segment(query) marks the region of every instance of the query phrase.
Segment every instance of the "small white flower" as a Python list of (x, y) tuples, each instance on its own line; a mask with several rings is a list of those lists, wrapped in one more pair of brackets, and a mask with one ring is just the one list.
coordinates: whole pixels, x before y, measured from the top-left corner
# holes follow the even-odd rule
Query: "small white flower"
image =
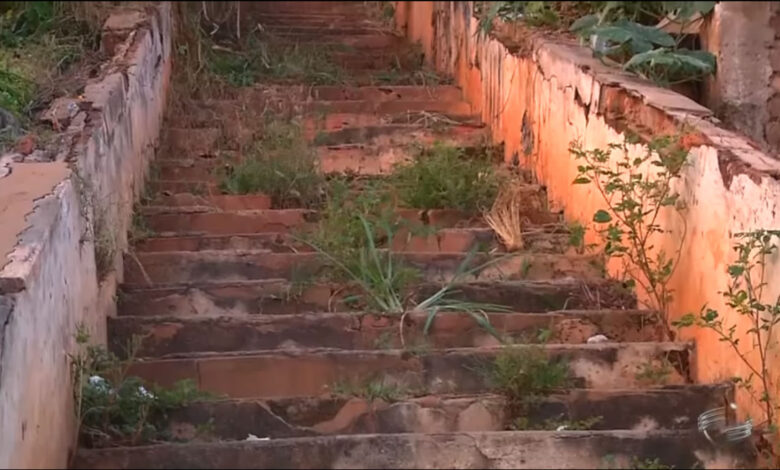
[(109, 391), (109, 385), (105, 379), (97, 375), (92, 375), (94, 376), (90, 376), (88, 382), (90, 386), (98, 390), (103, 391)]
[(105, 383), (105, 379), (97, 375), (94, 375), (89, 378), (89, 383), (92, 385), (97, 385)]
[(145, 397), (146, 398), (154, 398), (154, 395), (146, 390), (145, 387), (141, 386), (139, 386), (138, 390), (141, 396)]

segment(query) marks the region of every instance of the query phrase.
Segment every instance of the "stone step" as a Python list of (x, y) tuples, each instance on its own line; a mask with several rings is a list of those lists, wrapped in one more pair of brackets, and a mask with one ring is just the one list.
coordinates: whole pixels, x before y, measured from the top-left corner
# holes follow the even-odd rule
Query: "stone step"
[[(283, 279), (249, 281), (226, 281), (210, 280), (205, 282), (167, 286), (148, 286), (143, 283), (122, 285), (118, 297), (118, 311), (120, 315), (180, 316), (271, 315), (344, 310), (351, 310), (344, 300), (357, 292), (341, 284), (313, 283), (291, 283)], [(567, 280), (563, 281), (528, 281), (459, 283), (454, 286), (450, 296), (455, 299), (502, 305), (512, 310), (533, 313), (572, 309), (634, 309), (637, 305), (634, 296), (617, 282), (599, 280), (589, 282)], [(403, 295), (419, 303), (440, 289), (443, 285), (420, 283)], [(134, 263), (132, 258), (125, 263)]]
[[(279, 315), (177, 316), (122, 316), (109, 319), (109, 336), (112, 350), (121, 354), (134, 334), (144, 337), (137, 354), (149, 357), (195, 352), (223, 352), (326, 347), (345, 349), (386, 349), (399, 348), (406, 344), (439, 349), (499, 345), (499, 341), (465, 313), (449, 313), (437, 315), (427, 335), (422, 331), (428, 317), (422, 311), (404, 316), (404, 328), (400, 330), (400, 315), (389, 316), (355, 313), (330, 313), (316, 312), (308, 314)], [(542, 333), (550, 343), (582, 344), (599, 333), (614, 342), (638, 342), (661, 341), (665, 339), (664, 330), (655, 312), (618, 310), (573, 311), (543, 313), (491, 313), (486, 316), (495, 330), (508, 342), (537, 343)]]
[(144, 219), (149, 230), (156, 234), (165, 234), (169, 233), (201, 235), (201, 234), (220, 235), (280, 232), (302, 227), (308, 222), (315, 220), (316, 212), (305, 209), (280, 209), (231, 211), (227, 212), (199, 212), (187, 211), (186, 208), (153, 207), (143, 209)]
[(716, 465), (726, 468), (739, 468), (749, 462), (747, 446), (743, 445), (725, 452), (718, 451), (695, 431), (657, 430), (659, 431), (536, 431), (411, 434), (365, 434), (342, 436), (324, 436), (245, 442), (240, 441), (188, 444), (168, 444), (87, 450), (79, 449), (74, 465), (80, 468), (243, 468), (251, 469), (356, 468), (397, 469), (408, 468), (508, 468), (525, 469), (630, 468), (638, 462), (652, 462), (658, 459), (659, 468), (711, 468)]
[[(251, 234), (277, 232), (288, 230), (305, 230), (320, 217), (317, 211), (306, 209), (258, 209), (225, 211), (206, 206), (147, 206), (141, 208), (141, 213), (148, 229), (157, 236), (203, 236)], [(480, 214), (454, 210), (440, 210), (396, 209), (396, 213), (402, 219), (438, 229), (451, 228), (485, 228), (487, 224)], [(560, 215), (539, 209), (529, 208), (522, 211), (521, 215), (526, 218), (528, 231), (535, 231), (536, 227), (547, 226), (561, 227)], [(256, 202), (264, 207), (266, 201), (259, 197)]]
[[(170, 237), (148, 237), (135, 243), (134, 250), (141, 252), (222, 250), (266, 250), (277, 253), (290, 253), (315, 251), (312, 247), (287, 233), (261, 233), (252, 234)], [(444, 228), (431, 235), (415, 235), (400, 233), (393, 238), (392, 249), (396, 252), (467, 252), (473, 249), (491, 252), (505, 252), (504, 248), (495, 239), (494, 231), (487, 228)], [(524, 239), (524, 250), (539, 253), (575, 253), (575, 249), (570, 246), (569, 235), (562, 230), (548, 231), (543, 227), (539, 232), (529, 233)]]
[(338, 395), (270, 400), (250, 399), (224, 400), (199, 403), (171, 412), (167, 429), (174, 438), (189, 442), (242, 441), (250, 434), (273, 439), (326, 435), (417, 433), (484, 432), (510, 430), (553, 430), (563, 425), (584, 427), (590, 424), (585, 430), (690, 430), (701, 413), (721, 405), (724, 398), (734, 396), (730, 384), (673, 386), (644, 390), (596, 390), (578, 389), (545, 397), (531, 407), (524, 416), (513, 416), (505, 397), (491, 394), (478, 395), (405, 397), (399, 392), (384, 399), (361, 396)]
[[(274, 253), (263, 250), (248, 250), (243, 252), (206, 251), (196, 252), (139, 252), (125, 262), (125, 282), (132, 283), (176, 284), (207, 281), (213, 279), (229, 281), (266, 279), (275, 278), (314, 280), (327, 266), (324, 258), (319, 253)], [(490, 255), (479, 253), (472, 257), (469, 266), (474, 268), (489, 261), (495, 262), (479, 272), (460, 276), (462, 281), (519, 280), (542, 280), (566, 278), (585, 279), (597, 279), (602, 275), (598, 257), (594, 255), (570, 255), (525, 253)], [(398, 262), (418, 269), (425, 280), (432, 282), (449, 282), (469, 255), (464, 253), (440, 253), (412, 252), (396, 254)]]
[[(401, 147), (405, 147), (411, 144), (431, 145), (438, 141), (454, 146), (473, 147), (486, 142), (488, 133), (483, 127), (472, 125), (449, 125), (438, 128), (432, 124), (438, 118), (431, 113), (431, 125), (426, 124), (425, 117), (421, 117), (409, 124), (403, 122), (394, 124), (380, 123), (373, 125), (344, 126), (330, 130), (321, 130), (330, 126), (326, 117), (311, 120), (305, 130), (314, 145), (328, 146), (360, 144), (382, 148), (392, 144)], [(225, 133), (218, 127), (204, 127), (200, 128), (167, 128), (165, 132), (165, 141), (160, 159), (191, 159), (204, 156), (211, 157), (218, 156), (220, 152), (236, 150), (226, 143)], [(351, 116), (369, 114), (365, 110), (337, 112)], [(251, 134), (233, 138), (233, 145), (241, 139), (246, 139), (251, 142)], [(401, 114), (412, 116), (405, 110), (392, 113), (396, 115)], [(388, 101), (387, 104), (394, 104), (399, 102)], [(354, 103), (348, 101), (332, 103)], [(230, 154), (229, 160), (236, 158)]]
[[(194, 353), (137, 359), (127, 371), (152, 384), (171, 387), (177, 380), (190, 379), (202, 391), (232, 398), (262, 398), (308, 396), (326, 393), (345, 384), (357, 385), (374, 380), (419, 394), (477, 393), (492, 390), (493, 386), (488, 375), (496, 356), (505, 349), (492, 347), (440, 350), (381, 350), (302, 349), (208, 353)], [(549, 344), (540, 347), (552, 359), (569, 363), (572, 386), (597, 389), (644, 388), (650, 385), (642, 374), (646, 370), (664, 370), (663, 377), (656, 377), (655, 385), (676, 385), (689, 383), (689, 354), (693, 345), (685, 343), (654, 342), (649, 343)], [(520, 350), (539, 346), (517, 345), (510, 348)]]

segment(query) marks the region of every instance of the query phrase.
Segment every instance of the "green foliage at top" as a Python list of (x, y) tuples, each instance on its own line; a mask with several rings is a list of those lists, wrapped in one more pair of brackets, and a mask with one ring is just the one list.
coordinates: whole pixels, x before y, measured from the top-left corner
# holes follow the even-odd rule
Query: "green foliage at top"
[(496, 197), (501, 180), (486, 153), (468, 157), (463, 149), (437, 142), (432, 147), (420, 149), (411, 163), (396, 165), (391, 180), (404, 206), (425, 209), (436, 209), (451, 208), (466, 211), (478, 212), (490, 207)]
[(670, 231), (660, 224), (664, 210), (671, 210), (679, 214), (683, 209), (679, 194), (674, 191), (673, 186), (689, 153), (672, 138), (656, 138), (643, 148), (641, 153), (631, 152), (631, 145), (639, 142), (635, 139), (629, 138), (622, 142), (609, 144), (606, 149), (585, 149), (575, 142), (569, 150), (579, 162), (578, 175), (572, 183), (593, 185), (608, 208), (596, 211), (592, 217), (605, 243), (604, 252), (608, 257), (620, 258), (631, 285), (639, 285), (652, 302), (649, 306), (666, 314), (673, 293), (668, 285), (677, 265), (684, 241), (681, 237), (676, 251), (670, 255), (662, 249), (656, 249), (657, 236)]
[(596, 56), (664, 86), (698, 80), (715, 72), (716, 58), (706, 51), (692, 50), (680, 47), (685, 35), (674, 36), (656, 27), (663, 18), (672, 19), (674, 24), (684, 26), (696, 14), (707, 15), (717, 2), (659, 2), (595, 1), (583, 2), (497, 1), (481, 6), (480, 31), (487, 33), (492, 27), (493, 22), (497, 17), (507, 21), (522, 21), (532, 26), (544, 26), (562, 29), (566, 28), (580, 37), (592, 48)]
[(274, 208), (307, 207), (315, 206), (320, 201), (323, 179), (319, 172), (316, 153), (304, 138), (299, 122), (268, 119), (264, 127), (262, 136), (239, 163), (224, 170), (220, 184), (220, 190), (232, 194), (243, 194), (262, 193), (271, 197)]
[[(42, 86), (51, 86), (48, 82), (84, 56), (86, 52), (96, 50), (99, 45), (99, 31), (102, 9), (97, 2), (67, 2), (36, 1), (32, 2), (3, 2), (0, 6), (0, 106), (13, 113), (19, 118), (25, 118), (36, 105), (36, 94)], [(42, 99), (51, 98), (45, 95)]]

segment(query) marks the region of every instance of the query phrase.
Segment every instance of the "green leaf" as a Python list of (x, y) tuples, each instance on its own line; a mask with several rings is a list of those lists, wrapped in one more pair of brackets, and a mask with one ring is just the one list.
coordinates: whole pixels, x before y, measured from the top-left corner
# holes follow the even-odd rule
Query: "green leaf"
[(594, 214), (593, 219), (593, 221), (599, 223), (607, 223), (611, 221), (612, 219), (611, 215), (606, 211), (604, 210), (599, 210)]
[(744, 266), (740, 265), (730, 265), (728, 268), (728, 272), (732, 277), (736, 277), (740, 276), (744, 273), (745, 269)]
[(579, 33), (585, 36), (589, 35), (591, 30), (599, 23), (599, 19), (598, 15), (594, 14), (590, 14), (579, 18), (573, 22), (568, 31)]
[(589, 178), (582, 176), (578, 177), (573, 181), (573, 184), (586, 184), (591, 183), (591, 180)]

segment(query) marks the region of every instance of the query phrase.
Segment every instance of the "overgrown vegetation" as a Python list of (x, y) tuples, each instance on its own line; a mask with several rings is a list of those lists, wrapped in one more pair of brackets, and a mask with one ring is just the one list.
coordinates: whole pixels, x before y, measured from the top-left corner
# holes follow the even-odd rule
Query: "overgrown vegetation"
[(715, 333), (720, 341), (729, 346), (749, 372), (748, 377), (738, 377), (734, 379), (738, 386), (749, 394), (764, 410), (763, 420), (757, 426), (763, 430), (771, 448), (766, 451), (774, 455), (770, 457), (777, 465), (780, 448), (777, 417), (779, 406), (776, 395), (778, 379), (770, 364), (775, 343), (776, 327), (780, 320), (780, 299), (766, 301), (767, 275), (767, 259), (777, 254), (777, 239), (780, 235), (778, 230), (758, 230), (735, 235), (739, 241), (733, 247), (738, 259), (728, 267), (729, 282), (727, 289), (721, 293), (727, 306), (737, 314), (737, 318), (730, 322), (717, 310), (704, 305), (698, 315), (689, 313), (672, 324), (679, 328), (696, 326), (709, 329)]
[(419, 148), (412, 162), (397, 165), (391, 177), (391, 183), (398, 193), (399, 199), (403, 206), (426, 209), (434, 209), (449, 208), (472, 212), (480, 212), (490, 207), (496, 197), (501, 180), (500, 176), (494, 170), (488, 154), (484, 151), (470, 156), (461, 148), (437, 142), (431, 147)]
[(90, 447), (101, 447), (119, 445), (134, 445), (168, 439), (166, 432), (166, 421), (169, 412), (197, 401), (209, 399), (210, 395), (201, 392), (189, 381), (179, 381), (170, 389), (159, 387), (147, 387), (140, 378), (127, 374), (141, 340), (135, 336), (128, 347), (128, 359), (122, 360), (101, 346), (91, 345), (89, 336), (84, 327), (78, 326), (75, 339), (78, 347), (78, 352), (70, 356), (78, 425), (79, 429), (77, 434), (81, 444)]
[(223, 172), (220, 184), (220, 190), (232, 194), (264, 193), (270, 197), (275, 208), (308, 207), (316, 205), (321, 199), (323, 179), (319, 171), (317, 155), (303, 136), (300, 122), (277, 119), (267, 119), (261, 137), (238, 164), (219, 170)]
[(331, 390), (334, 394), (339, 395), (350, 396), (362, 398), (368, 401), (381, 400), (390, 403), (398, 401), (411, 394), (405, 387), (399, 385), (389, 384), (382, 380), (373, 379), (371, 380), (365, 380), (356, 384), (350, 381), (343, 381), (337, 382), (331, 386)]
[(586, 2), (496, 1), (481, 6), (480, 29), (484, 34), (491, 29), (496, 18), (508, 21), (522, 21), (531, 26), (567, 29), (581, 38), (593, 51), (595, 56), (610, 64), (618, 66), (664, 86), (699, 80), (715, 71), (716, 59), (711, 53), (684, 46), (695, 43), (694, 38), (688, 32), (688, 27), (712, 10), (716, 2), (664, 2), (590, 1)]
[(494, 388), (505, 397), (509, 416), (514, 426), (528, 424), (523, 418), (528, 416), (529, 407), (554, 391), (568, 387), (571, 381), (571, 374), (568, 363), (562, 359), (548, 357), (546, 352), (541, 346), (525, 346), (521, 347), (504, 347), (486, 371), (488, 379)]
[(107, 8), (114, 2), (83, 2), (38, 1), (34, 2), (0, 2), (0, 151), (30, 127), (37, 112), (41, 111), (55, 97), (76, 92), (81, 87), (89, 70), (99, 60), (99, 31)]
[[(439, 290), (424, 300), (416, 302), (409, 293), (409, 287), (422, 276), (417, 269), (407, 265), (390, 249), (379, 249), (375, 240), (382, 238), (389, 240), (393, 239), (394, 229), (393, 225), (384, 221), (372, 222), (359, 214), (359, 220), (363, 229), (363, 239), (355, 257), (348, 259), (339, 258), (338, 253), (329, 252), (309, 241), (303, 240), (324, 257), (330, 265), (359, 287), (362, 292), (359, 296), (361, 302), (372, 310), (391, 315), (404, 315), (412, 311), (426, 312), (427, 318), (423, 333), (428, 333), (437, 315), (449, 312), (468, 313), (476, 322), (494, 336), (500, 339), (499, 335), (490, 324), (486, 312), (495, 311), (507, 311), (503, 306), (450, 299), (450, 295), (455, 289), (456, 284), (464, 277), (484, 269), (501, 260), (496, 258), (475, 266), (474, 259), (476, 252), (471, 250), (453, 274), (452, 278)], [(400, 338), (403, 344), (403, 332)]]
[(684, 242), (685, 228), (681, 232), (675, 251), (670, 254), (661, 248), (657, 248), (658, 236), (670, 232), (661, 222), (666, 216), (665, 211), (671, 211), (679, 215), (684, 225), (685, 219), (680, 215), (684, 208), (673, 186), (689, 154), (675, 139), (665, 137), (654, 139), (645, 146), (636, 146), (640, 142), (634, 138), (627, 138), (621, 143), (611, 143), (604, 149), (585, 150), (577, 143), (572, 144), (570, 151), (581, 163), (578, 167), (578, 175), (573, 184), (592, 184), (609, 209), (596, 211), (592, 219), (605, 243), (604, 252), (607, 257), (621, 259), (627, 286), (641, 288), (647, 299), (641, 301), (647, 306), (661, 312), (667, 325), (669, 305), (673, 295), (669, 282), (676, 268)]

